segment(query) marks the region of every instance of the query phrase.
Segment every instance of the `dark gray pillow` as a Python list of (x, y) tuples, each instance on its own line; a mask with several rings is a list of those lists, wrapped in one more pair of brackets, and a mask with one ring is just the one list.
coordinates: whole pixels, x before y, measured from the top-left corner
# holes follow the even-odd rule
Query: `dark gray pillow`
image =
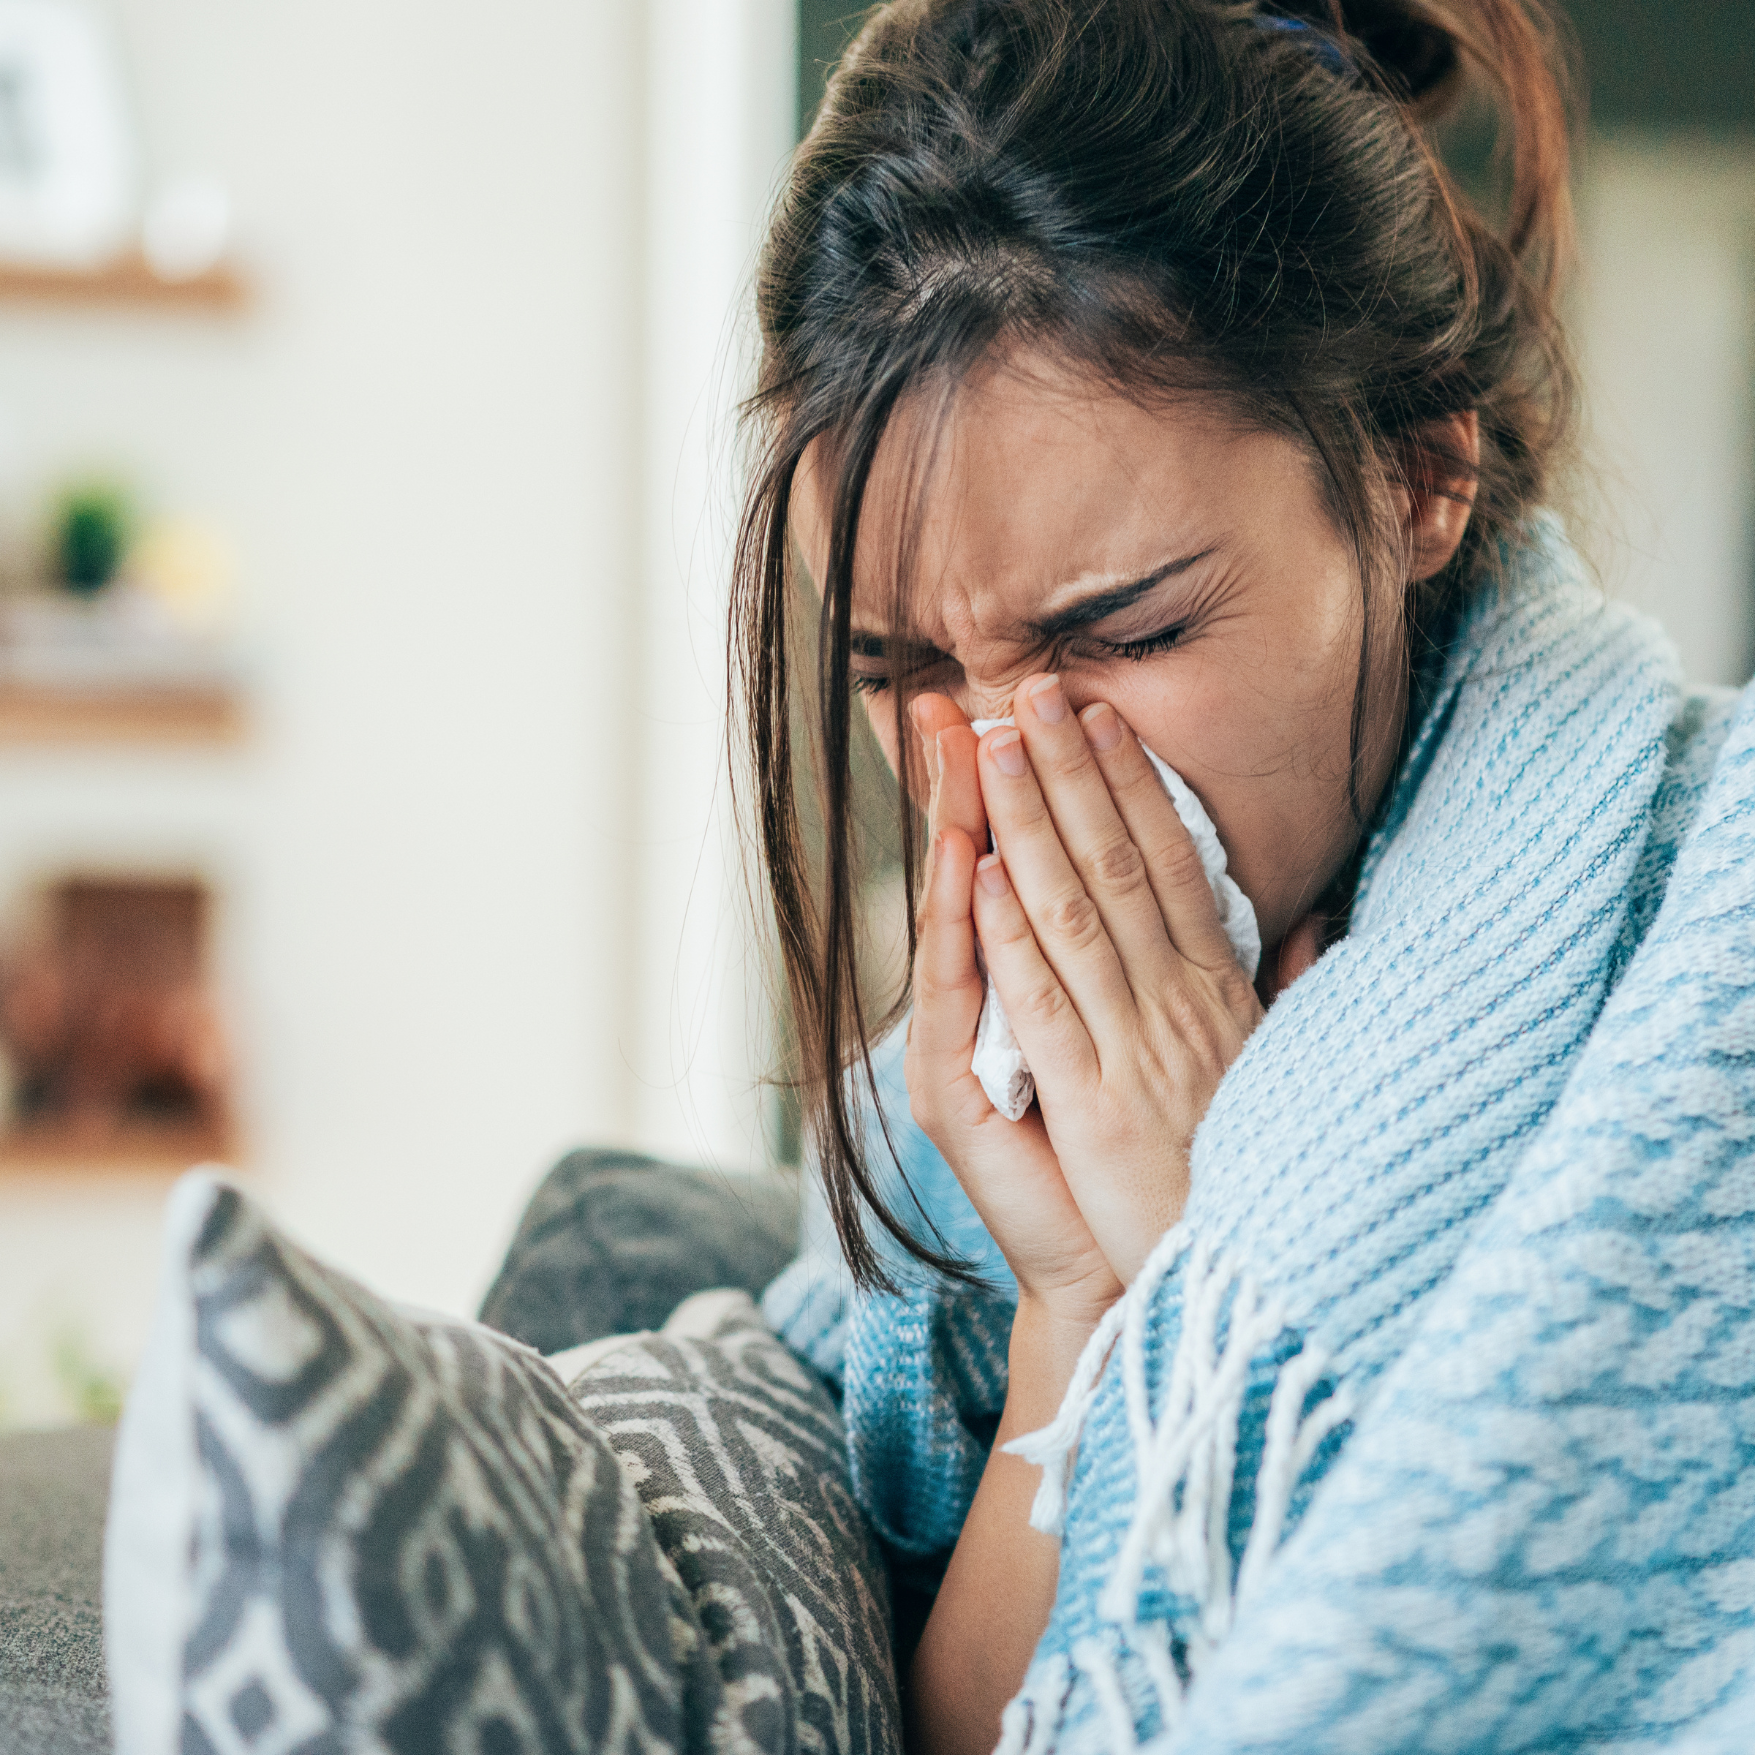
[(797, 1252), (798, 1198), (795, 1180), (779, 1173), (738, 1179), (679, 1168), (635, 1153), (583, 1148), (564, 1157), (545, 1178), (530, 1202), (479, 1315), (482, 1321), (548, 1354), (616, 1333), (659, 1328), (682, 1299), (707, 1288), (736, 1287), (758, 1295)]
[(823, 1390), (740, 1298), (704, 1338), (641, 1337), (586, 1372), (572, 1392), (536, 1353), (486, 1328), (392, 1307), (289, 1243), (239, 1191), (196, 1172), (170, 1200), (161, 1306), (121, 1429), (110, 1524), (105, 1604), (119, 1755), (193, 1755), (256, 1747), (321, 1755), (363, 1747), (419, 1755), (576, 1755), (606, 1749), (695, 1755), (728, 1748), (884, 1755), (900, 1748), (882, 1561), (850, 1493), (839, 1415)]

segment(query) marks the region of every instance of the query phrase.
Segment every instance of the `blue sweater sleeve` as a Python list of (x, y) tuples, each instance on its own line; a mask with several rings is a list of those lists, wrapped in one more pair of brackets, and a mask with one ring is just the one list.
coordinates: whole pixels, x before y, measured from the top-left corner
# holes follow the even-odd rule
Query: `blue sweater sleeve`
[[(878, 1097), (896, 1155), (888, 1153), (867, 1092), (855, 1092), (873, 1174), (890, 1210), (918, 1240), (966, 1260), (982, 1287), (1008, 1305), (1016, 1303), (1016, 1280), (949, 1166), (911, 1116), (903, 1073), (906, 1022), (876, 1046), (872, 1058)], [(836, 1385), (843, 1379), (850, 1324), (863, 1301), (847, 1272), (814, 1168), (807, 1175), (799, 1255), (767, 1289), (763, 1298), (764, 1316), (790, 1345)], [(911, 1299), (933, 1288), (946, 1295), (950, 1284), (919, 1265), (880, 1226), (867, 1227), (875, 1251)], [(881, 1323), (881, 1310), (896, 1300), (876, 1298), (877, 1311), (865, 1317), (866, 1328)]]

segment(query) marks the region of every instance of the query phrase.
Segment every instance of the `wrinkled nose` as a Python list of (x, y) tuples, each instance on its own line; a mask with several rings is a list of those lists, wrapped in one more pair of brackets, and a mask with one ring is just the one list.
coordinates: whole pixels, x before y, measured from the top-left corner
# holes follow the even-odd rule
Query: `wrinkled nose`
[(970, 720), (999, 719), (1011, 716), (1013, 692), (1012, 686), (997, 687), (968, 684), (956, 693), (957, 703)]
[(1014, 693), (1023, 680), (1045, 668), (1044, 655), (1038, 652), (1021, 652), (1014, 648), (1010, 652), (992, 655), (991, 661), (978, 665), (965, 664), (963, 679), (952, 695), (970, 719), (997, 719), (1011, 716)]

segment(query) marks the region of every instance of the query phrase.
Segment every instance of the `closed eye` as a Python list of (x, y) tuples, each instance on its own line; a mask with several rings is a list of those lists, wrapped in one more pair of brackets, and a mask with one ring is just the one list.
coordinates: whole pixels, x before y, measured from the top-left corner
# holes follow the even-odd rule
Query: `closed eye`
[(1151, 634), (1129, 641), (1114, 641), (1094, 640), (1089, 642), (1101, 656), (1140, 661), (1170, 650), (1180, 643), (1187, 634), (1189, 624), (1183, 620)]
[(899, 671), (913, 687), (922, 686), (923, 680), (955, 662), (947, 654), (931, 646), (909, 642), (899, 645), (884, 636), (855, 629), (850, 637), (850, 661), (849, 682), (855, 692), (869, 696), (881, 694), (894, 685)]

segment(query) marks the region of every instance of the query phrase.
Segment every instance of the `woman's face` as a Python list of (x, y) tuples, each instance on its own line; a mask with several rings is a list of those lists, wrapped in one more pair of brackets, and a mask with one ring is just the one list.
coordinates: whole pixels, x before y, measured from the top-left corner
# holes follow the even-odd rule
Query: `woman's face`
[[(879, 452), (863, 510), (855, 560), (852, 667), (878, 739), (898, 772), (892, 674), (905, 667), (911, 693), (944, 693), (971, 719), (1008, 716), (1014, 689), (1028, 676), (1055, 671), (1075, 711), (1104, 700), (1199, 794), (1227, 847), (1232, 872), (1257, 909), (1264, 945), (1275, 946), (1344, 865), (1359, 836), (1347, 789), (1363, 615), (1358, 567), (1323, 506), (1314, 467), (1289, 439), (1237, 428), (1195, 402), (1150, 409), (1044, 369), (992, 368), (964, 386), (941, 434), (932, 477), (910, 515), (906, 498), (921, 420), (899, 415)], [(1400, 665), (1384, 638), (1363, 749), (1362, 804), (1370, 810), (1392, 766), (1404, 708)], [(828, 512), (808, 455), (798, 481), (796, 534), (814, 578), (825, 576)], [(916, 518), (911, 625), (900, 642), (891, 623), (900, 520)]]

